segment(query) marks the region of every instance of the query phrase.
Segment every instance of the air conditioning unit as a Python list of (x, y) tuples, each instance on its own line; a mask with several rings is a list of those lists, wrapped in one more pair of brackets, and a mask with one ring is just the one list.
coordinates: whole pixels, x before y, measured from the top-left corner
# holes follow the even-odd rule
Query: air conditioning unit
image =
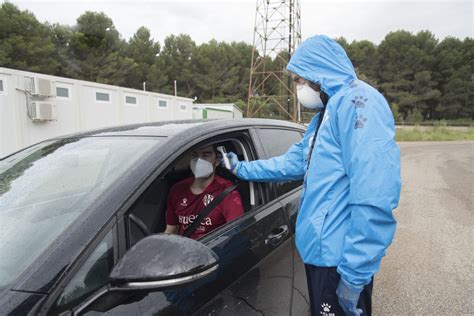
[(34, 121), (46, 121), (55, 120), (57, 116), (56, 109), (56, 104), (49, 102), (35, 101), (30, 102), (29, 113), (30, 118)]
[(33, 77), (35, 78), (31, 78), (30, 85), (30, 94), (34, 96), (45, 97), (55, 97), (56, 95), (56, 89), (55, 82), (48, 79)]

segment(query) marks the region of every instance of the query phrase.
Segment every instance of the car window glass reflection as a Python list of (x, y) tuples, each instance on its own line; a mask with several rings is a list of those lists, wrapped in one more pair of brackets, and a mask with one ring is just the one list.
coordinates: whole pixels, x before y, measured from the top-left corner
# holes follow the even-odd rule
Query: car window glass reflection
[[(301, 132), (293, 130), (273, 129), (269, 128), (267, 129), (260, 129), (260, 135), (263, 141), (263, 145), (268, 157), (275, 157), (284, 154), (292, 145), (301, 141), (302, 137)], [(281, 182), (275, 183), (277, 196), (280, 196), (302, 185), (303, 181), (301, 179), (296, 181), (291, 181)]]
[(21, 152), (2, 161), (2, 172), (0, 176), (0, 226), (2, 242), (0, 246), (0, 289), (10, 283), (79, 216), (86, 216), (93, 202), (115, 183), (142, 157), (158, 143), (159, 139), (139, 139), (90, 137), (89, 138), (62, 140), (46, 143), (25, 155)]
[(107, 285), (109, 272), (111, 271), (113, 264), (113, 236), (111, 231), (106, 236), (80, 268), (65, 288), (63, 292), (58, 299), (56, 305), (55, 312), (59, 312), (73, 306), (78, 302), (79, 302), (86, 296), (95, 290), (106, 284)]

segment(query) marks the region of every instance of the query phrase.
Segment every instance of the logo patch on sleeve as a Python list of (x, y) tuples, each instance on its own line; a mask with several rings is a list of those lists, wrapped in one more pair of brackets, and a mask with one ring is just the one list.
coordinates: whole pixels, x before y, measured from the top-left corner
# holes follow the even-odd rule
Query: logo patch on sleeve
[(351, 100), (355, 108), (361, 108), (365, 107), (365, 102), (369, 101), (367, 100), (369, 99), (362, 97), (364, 96), (357, 96), (352, 100)]
[(362, 128), (364, 127), (366, 122), (367, 122), (367, 118), (362, 115), (358, 115), (356, 119), (355, 125), (355, 129)]

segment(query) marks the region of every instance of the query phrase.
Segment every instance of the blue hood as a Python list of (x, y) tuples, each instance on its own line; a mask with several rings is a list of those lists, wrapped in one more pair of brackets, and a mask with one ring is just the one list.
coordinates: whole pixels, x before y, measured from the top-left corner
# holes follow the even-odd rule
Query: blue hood
[(357, 78), (354, 68), (345, 51), (337, 42), (323, 35), (316, 35), (304, 41), (295, 52), (291, 58), (287, 67), (288, 70), (309, 81), (320, 84), (323, 91), (331, 97), (340, 90), (344, 84), (348, 84)]

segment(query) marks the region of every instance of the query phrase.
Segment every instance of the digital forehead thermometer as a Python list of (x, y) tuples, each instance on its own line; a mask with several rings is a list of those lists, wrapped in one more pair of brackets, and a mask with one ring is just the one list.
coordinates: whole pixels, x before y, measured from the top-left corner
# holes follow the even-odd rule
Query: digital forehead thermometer
[(217, 151), (218, 151), (222, 154), (222, 158), (224, 162), (226, 168), (230, 170), (231, 168), (230, 162), (227, 156), (227, 152), (224, 146), (217, 146)]

